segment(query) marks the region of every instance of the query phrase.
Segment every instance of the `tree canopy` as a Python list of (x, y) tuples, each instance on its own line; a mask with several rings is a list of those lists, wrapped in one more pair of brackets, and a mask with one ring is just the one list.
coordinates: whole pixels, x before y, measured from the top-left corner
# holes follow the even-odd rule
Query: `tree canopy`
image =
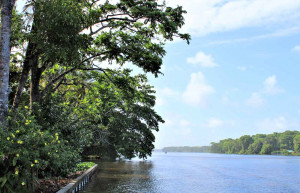
[(245, 135), (237, 139), (226, 139), (222, 140), (217, 143), (211, 143), (211, 147), (210, 151), (214, 153), (218, 153), (241, 154), (272, 154), (272, 153), (276, 154), (281, 153), (286, 154), (290, 153), (287, 151), (292, 151), (296, 154), (300, 153), (299, 148), (299, 131), (290, 131), (288, 130), (282, 133), (275, 133), (266, 135), (264, 134), (258, 134), (251, 136)]
[[(71, 172), (82, 157), (91, 153), (112, 158), (123, 156), (127, 158), (135, 157), (146, 158), (150, 155), (154, 147), (153, 143), (155, 139), (153, 131), (159, 131), (159, 124), (164, 122), (161, 116), (154, 111), (155, 99), (155, 90), (148, 82), (145, 74), (131, 75), (131, 69), (120, 68), (127, 63), (140, 67), (146, 73), (153, 73), (156, 77), (161, 74), (162, 58), (166, 54), (163, 44), (176, 38), (180, 38), (189, 42), (191, 36), (178, 32), (184, 23), (184, 11), (181, 6), (173, 8), (167, 6), (163, 3), (159, 4), (157, 0), (122, 0), (118, 1), (82, 0), (28, 0), (23, 13), (12, 11), (11, 43), (9, 48), (13, 51), (10, 58), (9, 85), (9, 106), (8, 127), (0, 131), (1, 142), (0, 147), (0, 176), (1, 192), (23, 191), (36, 188), (37, 184), (33, 183), (38, 178), (53, 176), (64, 176)], [(110, 64), (120, 65), (119, 69), (109, 69)]]
[(272, 154), (295, 155), (300, 155), (300, 131), (291, 131), (287, 130), (286, 132), (280, 133), (267, 134), (245, 135), (237, 139), (232, 139), (230, 138), (221, 140), (218, 142), (212, 142), (210, 146), (201, 146), (191, 147), (187, 146), (179, 147), (166, 147), (161, 150), (171, 152), (203, 152), (233, 154)]

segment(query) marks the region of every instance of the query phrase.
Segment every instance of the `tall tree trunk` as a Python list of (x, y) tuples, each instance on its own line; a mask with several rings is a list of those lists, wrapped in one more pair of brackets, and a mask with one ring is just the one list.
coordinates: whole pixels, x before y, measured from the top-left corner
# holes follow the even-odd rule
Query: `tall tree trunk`
[(28, 80), (29, 72), (31, 68), (31, 67), (35, 61), (34, 62), (35, 55), (34, 57), (35, 48), (35, 44), (29, 42), (28, 45), (26, 52), (25, 61), (24, 59), (23, 67), (21, 75), (19, 82), (18, 88), (14, 98), (13, 107), (15, 109), (17, 109), (21, 101), (22, 94), (26, 81)]
[(38, 56), (36, 53), (33, 57), (33, 61), (31, 65), (31, 76), (30, 93), (30, 103), (31, 109), (34, 109), (34, 104), (40, 102), (40, 96), (41, 98), (40, 91), (40, 87), (39, 89), (40, 84), (40, 80), (42, 72), (42, 69), (38, 67)]
[(7, 117), (8, 109), (8, 96), (9, 90), (8, 92), (9, 78), (9, 72), (10, 50), (10, 40), (11, 28), (12, 12), (15, 2), (15, 0), (0, 0), (1, 2), (1, 21), (0, 42), (0, 123), (4, 123)]

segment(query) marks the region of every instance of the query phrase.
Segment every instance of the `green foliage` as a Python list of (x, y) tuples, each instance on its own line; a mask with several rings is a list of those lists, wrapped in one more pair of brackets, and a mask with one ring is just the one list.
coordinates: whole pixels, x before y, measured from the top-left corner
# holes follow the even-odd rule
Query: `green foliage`
[(300, 134), (297, 134), (294, 138), (293, 140), (294, 144), (294, 150), (298, 153), (300, 153)]
[(299, 151), (300, 143), (300, 131), (286, 131), (282, 133), (275, 133), (266, 135), (264, 134), (259, 134), (251, 136), (247, 135), (242, 136), (238, 139), (232, 140), (234, 139), (226, 139), (222, 140), (218, 143), (211, 143), (211, 147), (210, 149), (212, 153), (248, 154), (273, 154), (294, 155), (298, 155)]
[(30, 8), (22, 14), (15, 12), (12, 24), (12, 49), (22, 48), (20, 52), (13, 53), (10, 65), (10, 87), (12, 91), (9, 97), (11, 115), (9, 128), (1, 130), (0, 154), (3, 158), (0, 164), (1, 192), (10, 192), (9, 187), (19, 193), (33, 187), (37, 178), (65, 176), (73, 169), (80, 160), (80, 156), (93, 152), (113, 158), (118, 156), (146, 158), (154, 148), (155, 135), (152, 133), (159, 130), (159, 124), (165, 121), (154, 111), (155, 99), (155, 90), (148, 83), (145, 75), (131, 76), (129, 70), (112, 70), (106, 69), (101, 65), (113, 62), (121, 66), (129, 62), (156, 76), (161, 73), (162, 58), (166, 53), (164, 47), (165, 41), (172, 41), (174, 37), (178, 37), (189, 42), (190, 38), (189, 34), (182, 34), (178, 31), (184, 24), (183, 16), (186, 12), (179, 6), (174, 8), (168, 7), (163, 3), (159, 4), (157, 0), (145, 0), (141, 1), (123, 0), (117, 2), (93, 0), (28, 0), (26, 6)]
[(76, 169), (74, 170), (79, 171), (84, 171), (89, 169), (95, 165), (97, 165), (95, 163), (91, 162), (81, 162), (76, 165)]
[(293, 139), (296, 133), (292, 131), (286, 131), (283, 136), (282, 134), (279, 138), (280, 147), (281, 149), (285, 149), (290, 150), (294, 148)]
[(248, 147), (247, 154), (259, 154), (261, 151), (263, 144), (264, 143), (260, 140), (256, 140), (258, 141), (255, 141)]
[(264, 143), (263, 145), (260, 153), (263, 154), (271, 154), (273, 149), (272, 148), (270, 144), (268, 144)]
[(10, 44), (11, 47), (17, 47), (21, 48), (25, 40), (25, 31), (26, 29), (23, 17), (23, 14), (21, 14), (17, 13), (16, 9), (14, 9), (13, 12), (11, 31)]
[[(78, 112), (79, 114), (87, 116), (94, 117), (92, 122), (94, 126), (99, 126), (96, 131), (106, 133), (105, 141), (94, 135), (94, 141), (92, 148), (98, 145), (105, 149), (91, 154), (97, 154), (114, 158), (119, 155), (125, 156), (127, 158), (131, 158), (137, 156), (141, 158), (145, 158), (150, 155), (154, 147), (153, 143), (155, 139), (153, 131), (158, 131), (159, 123), (165, 121), (152, 109), (155, 104), (155, 99), (153, 87), (147, 84), (147, 79), (145, 75), (137, 75), (132, 77), (129, 70), (125, 70), (121, 71), (113, 71), (109, 72), (110, 78), (100, 73), (92, 72), (92, 77), (98, 82), (92, 82), (91, 90), (86, 88), (82, 105)], [(90, 151), (90, 147), (86, 147), (84, 154), (88, 154)], [(104, 151), (108, 153), (108, 155), (103, 155)]]
[(245, 135), (239, 138), (239, 142), (242, 148), (240, 152), (241, 154), (245, 154), (246, 153), (248, 148), (253, 142), (254, 141), (252, 137), (248, 135)]
[(60, 176), (64, 176), (71, 172), (79, 160), (79, 154), (73, 147), (68, 145), (66, 140), (62, 138), (61, 132), (53, 132), (49, 129), (43, 128), (37, 124), (35, 117), (26, 112), (27, 108), (21, 109), (9, 118), (10, 125), (9, 129), (7, 128), (0, 129), (0, 157), (1, 155), (0, 164), (0, 168), (1, 190), (4, 192), (26, 192), (34, 184), (38, 177)]

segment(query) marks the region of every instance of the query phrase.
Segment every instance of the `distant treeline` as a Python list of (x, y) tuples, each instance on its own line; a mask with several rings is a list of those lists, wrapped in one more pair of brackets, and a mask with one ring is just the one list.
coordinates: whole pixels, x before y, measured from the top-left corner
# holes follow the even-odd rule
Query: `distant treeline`
[(215, 153), (239, 154), (274, 154), (279, 153), (288, 154), (293, 152), (300, 153), (300, 131), (286, 131), (282, 133), (276, 133), (265, 135), (267, 134), (257, 134), (252, 136), (248, 135), (245, 135), (237, 139), (230, 139), (232, 138), (222, 140), (217, 143), (211, 143), (210, 152)]
[(217, 143), (211, 143), (211, 146), (193, 147), (183, 146), (185, 147), (167, 147), (163, 148), (163, 151), (172, 152), (209, 152), (214, 153), (237, 154), (279, 154), (290, 155), (288, 154), (300, 155), (300, 131), (286, 131), (282, 133), (264, 134), (258, 134), (250, 136), (251, 135), (244, 135), (237, 139), (230, 139), (232, 138), (221, 140)]
[(166, 147), (162, 149), (162, 151), (167, 152), (210, 152), (210, 146), (204, 146), (194, 147), (184, 146), (182, 147)]

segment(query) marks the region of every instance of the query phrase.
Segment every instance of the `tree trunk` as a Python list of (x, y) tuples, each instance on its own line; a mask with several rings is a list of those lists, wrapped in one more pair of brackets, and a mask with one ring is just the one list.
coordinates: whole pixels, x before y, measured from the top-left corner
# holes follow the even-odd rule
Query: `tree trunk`
[(38, 55), (34, 55), (33, 57), (33, 61), (31, 67), (31, 76), (30, 93), (30, 106), (32, 110), (34, 108), (34, 103), (39, 103), (40, 101), (41, 96), (40, 91), (40, 87), (39, 89), (40, 84), (40, 80), (42, 72), (42, 69), (38, 67)]
[(9, 90), (8, 92), (9, 78), (9, 72), (10, 50), (10, 40), (11, 28), (12, 12), (15, 2), (15, 0), (0, 0), (1, 2), (1, 21), (0, 42), (0, 123), (4, 123), (6, 121), (8, 110), (8, 96)]
[(28, 46), (26, 52), (25, 61), (24, 59), (23, 67), (21, 75), (19, 82), (18, 88), (16, 93), (15, 96), (13, 104), (13, 108), (16, 109), (17, 109), (21, 101), (22, 94), (25, 84), (28, 79), (29, 73), (31, 67), (35, 61), (34, 60), (35, 44), (34, 44), (30, 42), (29, 41)]

